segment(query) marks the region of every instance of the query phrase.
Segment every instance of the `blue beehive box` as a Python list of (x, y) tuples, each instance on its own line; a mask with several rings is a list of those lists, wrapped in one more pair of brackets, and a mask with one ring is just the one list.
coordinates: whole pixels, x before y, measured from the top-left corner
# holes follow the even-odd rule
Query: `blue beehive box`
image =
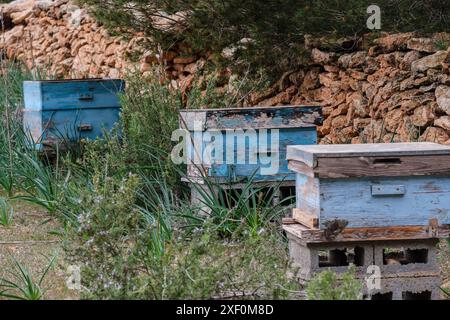
[(338, 219), (348, 221), (348, 227), (362, 228), (371, 227), (424, 226), (437, 224), (442, 225), (450, 224), (450, 147), (433, 143), (394, 143), (386, 144), (288, 146), (289, 168), (296, 172), (296, 207), (293, 211), (293, 218), (306, 226), (323, 229), (327, 223)]
[[(317, 133), (316, 126), (322, 123), (321, 107), (315, 106), (280, 106), (278, 107), (261, 107), (217, 109), (181, 110), (180, 115), (180, 127), (188, 131), (189, 135), (189, 140), (193, 142), (188, 149), (188, 153), (193, 160), (200, 151), (203, 155), (213, 140), (220, 143), (222, 147), (212, 152), (211, 161), (197, 161), (188, 162), (187, 181), (201, 181), (202, 176), (207, 176), (217, 182), (222, 183), (246, 181), (253, 175), (253, 182), (295, 181), (295, 174), (288, 169), (286, 157), (286, 145), (301, 144), (317, 144)], [(265, 149), (263, 144), (267, 144)], [(200, 159), (205, 160), (205, 156)]]
[(24, 129), (31, 137), (39, 149), (47, 145), (53, 145), (63, 140), (74, 142), (84, 138), (95, 139), (102, 136), (103, 130), (111, 130), (119, 120), (120, 104), (118, 93), (123, 92), (125, 84), (123, 80), (85, 79), (87, 80), (76, 80), (24, 81), (23, 85), (24, 91), (24, 104), (23, 123)]

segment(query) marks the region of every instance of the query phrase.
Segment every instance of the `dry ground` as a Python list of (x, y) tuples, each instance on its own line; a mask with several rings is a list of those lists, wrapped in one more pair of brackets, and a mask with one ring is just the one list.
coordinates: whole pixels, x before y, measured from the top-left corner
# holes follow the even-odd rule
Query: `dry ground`
[(60, 229), (60, 225), (47, 214), (34, 207), (21, 203), (14, 204), (15, 212), (13, 225), (8, 228), (0, 226), (0, 278), (4, 277), (9, 279), (13, 278), (9, 271), (15, 271), (14, 267), (14, 258), (29, 270), (35, 280), (39, 279), (51, 259), (56, 255), (55, 262), (44, 280), (43, 287), (47, 290), (45, 294), (45, 299), (77, 299), (77, 292), (68, 289), (66, 285), (67, 273), (67, 266), (64, 260), (64, 253), (61, 247), (61, 242), (56, 234)]
[[(8, 228), (0, 226), (0, 277), (12, 278), (8, 271), (13, 269), (14, 258), (28, 268), (35, 279), (39, 278), (51, 258), (56, 255), (56, 259), (53, 267), (45, 279), (43, 287), (47, 289), (44, 299), (77, 299), (78, 295), (76, 291), (68, 289), (66, 285), (67, 273), (68, 264), (64, 260), (64, 253), (61, 247), (61, 242), (59, 238), (56, 234), (60, 231), (61, 226), (56, 220), (38, 208), (22, 203), (15, 203), (15, 212), (13, 225)], [(441, 268), (441, 273), (443, 281), (443, 287), (450, 291), (450, 249), (447, 241), (443, 240), (440, 244), (439, 248), (439, 260)]]

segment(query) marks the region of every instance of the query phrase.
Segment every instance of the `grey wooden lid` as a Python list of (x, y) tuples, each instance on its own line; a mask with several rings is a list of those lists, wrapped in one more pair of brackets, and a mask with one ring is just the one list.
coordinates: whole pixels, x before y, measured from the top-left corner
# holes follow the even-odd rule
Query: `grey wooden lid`
[(380, 157), (384, 156), (388, 157), (403, 156), (450, 155), (450, 147), (435, 143), (425, 142), (416, 142), (412, 143), (388, 143), (366, 144), (345, 144), (323, 145), (295, 145), (287, 147), (287, 159), (299, 161), (304, 163), (310, 166), (314, 166), (315, 161), (320, 158), (335, 158), (358, 157)]

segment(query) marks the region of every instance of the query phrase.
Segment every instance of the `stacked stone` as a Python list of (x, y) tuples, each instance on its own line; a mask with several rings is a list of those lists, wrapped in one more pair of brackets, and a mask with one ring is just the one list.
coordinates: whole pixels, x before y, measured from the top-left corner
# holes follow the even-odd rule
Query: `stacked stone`
[[(251, 94), (241, 106), (263, 106), (313, 104), (323, 106), (325, 121), (319, 132), (322, 143), (336, 143), (430, 141), (450, 145), (450, 34), (437, 34), (428, 38), (422, 38), (412, 33), (385, 35), (375, 41), (368, 49), (347, 53), (326, 52), (313, 46), (309, 65), (295, 66), (266, 91)], [(66, 0), (18, 0), (0, 6), (4, 32), (0, 34), (0, 50), (4, 51), (7, 58), (21, 60), (31, 68), (46, 69), (50, 75), (67, 78), (104, 77), (115, 78), (124, 76), (130, 71), (140, 71), (144, 76), (152, 73), (154, 64), (162, 64), (173, 87), (178, 87), (185, 91), (191, 89), (194, 78), (201, 78), (207, 60), (213, 58), (211, 54), (197, 54), (185, 46), (179, 45), (166, 52), (158, 52), (156, 44), (150, 44), (151, 40), (141, 34), (135, 34), (130, 40), (112, 36), (83, 9)], [(233, 90), (233, 77), (228, 69), (220, 74), (217, 93), (225, 93)], [(230, 54), (225, 50), (222, 54), (226, 58), (234, 59)]]
[(282, 89), (278, 93), (276, 85), (263, 94), (255, 94), (251, 102), (262, 105), (301, 104), (317, 103), (323, 106), (325, 121), (319, 131), (322, 143), (345, 143), (429, 141), (450, 145), (450, 78), (449, 74), (450, 52), (450, 34), (438, 34), (431, 38), (417, 38), (411, 33), (385, 36), (374, 41), (374, 45), (367, 50), (338, 55), (332, 52), (325, 52), (316, 48), (312, 49), (312, 63), (306, 68), (286, 73), (277, 85)]
[(67, 0), (20, 0), (0, 5), (0, 10), (4, 27), (4, 32), (0, 34), (0, 50), (4, 51), (8, 59), (16, 59), (21, 61), (31, 68), (44, 70), (51, 76), (69, 78), (107, 77), (111, 78), (124, 77), (128, 72), (139, 71), (145, 74), (152, 71), (152, 65), (161, 62), (165, 64), (167, 75), (171, 78), (189, 84), (196, 72), (204, 66), (206, 59), (192, 56), (189, 49), (179, 48), (177, 52), (171, 51), (160, 53), (146, 49), (150, 40), (138, 33), (128, 40), (112, 36), (82, 8), (78, 7)]

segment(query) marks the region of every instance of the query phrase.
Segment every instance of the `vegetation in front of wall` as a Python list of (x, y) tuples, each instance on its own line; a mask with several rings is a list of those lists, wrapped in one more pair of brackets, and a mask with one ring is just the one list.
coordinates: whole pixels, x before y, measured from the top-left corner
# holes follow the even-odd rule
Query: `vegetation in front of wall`
[[(0, 206), (1, 221), (10, 224), (13, 218), (9, 203), (16, 201), (25, 201), (42, 208), (61, 223), (61, 229), (54, 232), (63, 240), (67, 262), (81, 268), (81, 296), (85, 298), (117, 299), (222, 298), (230, 299), (283, 298), (298, 297), (300, 289), (298, 283), (291, 275), (295, 273), (288, 260), (287, 245), (279, 229), (282, 212), (279, 205), (268, 205), (271, 197), (265, 195), (249, 181), (245, 194), (232, 195), (235, 206), (229, 206), (230, 199), (205, 196), (204, 205), (210, 209), (208, 215), (200, 214), (201, 208), (190, 204), (186, 186), (180, 183), (180, 176), (186, 168), (173, 164), (170, 158), (172, 130), (178, 127), (178, 110), (184, 106), (183, 99), (187, 100), (189, 108), (198, 108), (211, 101), (217, 106), (223, 106), (239, 96), (233, 95), (227, 100), (218, 99), (208, 82), (183, 97), (179, 89), (168, 87), (165, 81), (152, 81), (149, 85), (132, 74), (127, 83), (127, 92), (122, 97), (122, 122), (120, 139), (117, 130), (96, 141), (83, 141), (83, 153), (69, 151), (65, 154), (56, 152), (56, 158), (48, 159), (35, 151), (33, 143), (21, 128), (20, 117), (8, 117), (22, 107), (21, 94), (22, 81), (13, 81), (10, 77), (27, 79), (32, 77), (22, 66), (10, 65), (11, 71), (0, 73), (1, 89), (17, 93), (17, 100), (1, 101), (2, 121), (9, 124), (0, 130), (0, 144), (6, 152), (0, 158), (1, 185), (5, 200), (4, 206)], [(14, 264), (22, 278), (2, 282), (0, 291), (4, 297), (34, 299), (46, 298), (42, 277), (35, 279), (23, 264)]]
[(353, 265), (349, 270), (341, 275), (337, 275), (334, 271), (328, 270), (319, 273), (313, 277), (306, 287), (307, 296), (308, 300), (358, 300), (362, 299), (362, 280), (356, 278), (355, 273), (356, 269)]
[[(310, 0), (299, 1), (295, 0), (240, 1), (194, 0), (159, 0), (155, 1), (137, 0), (130, 6), (128, 1), (102, 0), (77, 0), (82, 4), (88, 5), (99, 20), (113, 32), (122, 34), (141, 32), (162, 45), (163, 50), (168, 50), (180, 43), (192, 48), (193, 52), (215, 52), (215, 60), (230, 65), (238, 72), (251, 66), (253, 72), (262, 66), (269, 75), (276, 77), (294, 65), (300, 65), (307, 55), (305, 48), (305, 35), (311, 35), (313, 39), (323, 38), (325, 45), (334, 50), (353, 50), (355, 41), (337, 41), (343, 38), (358, 38), (373, 31), (368, 29), (366, 23), (369, 16), (366, 9), (373, 4), (379, 5), (381, 13), (381, 29), (372, 32), (406, 32), (413, 31), (419, 33), (446, 32), (450, 23), (450, 3), (446, 0), (397, 0), (362, 1)], [(233, 56), (233, 64), (223, 59), (222, 54)]]

